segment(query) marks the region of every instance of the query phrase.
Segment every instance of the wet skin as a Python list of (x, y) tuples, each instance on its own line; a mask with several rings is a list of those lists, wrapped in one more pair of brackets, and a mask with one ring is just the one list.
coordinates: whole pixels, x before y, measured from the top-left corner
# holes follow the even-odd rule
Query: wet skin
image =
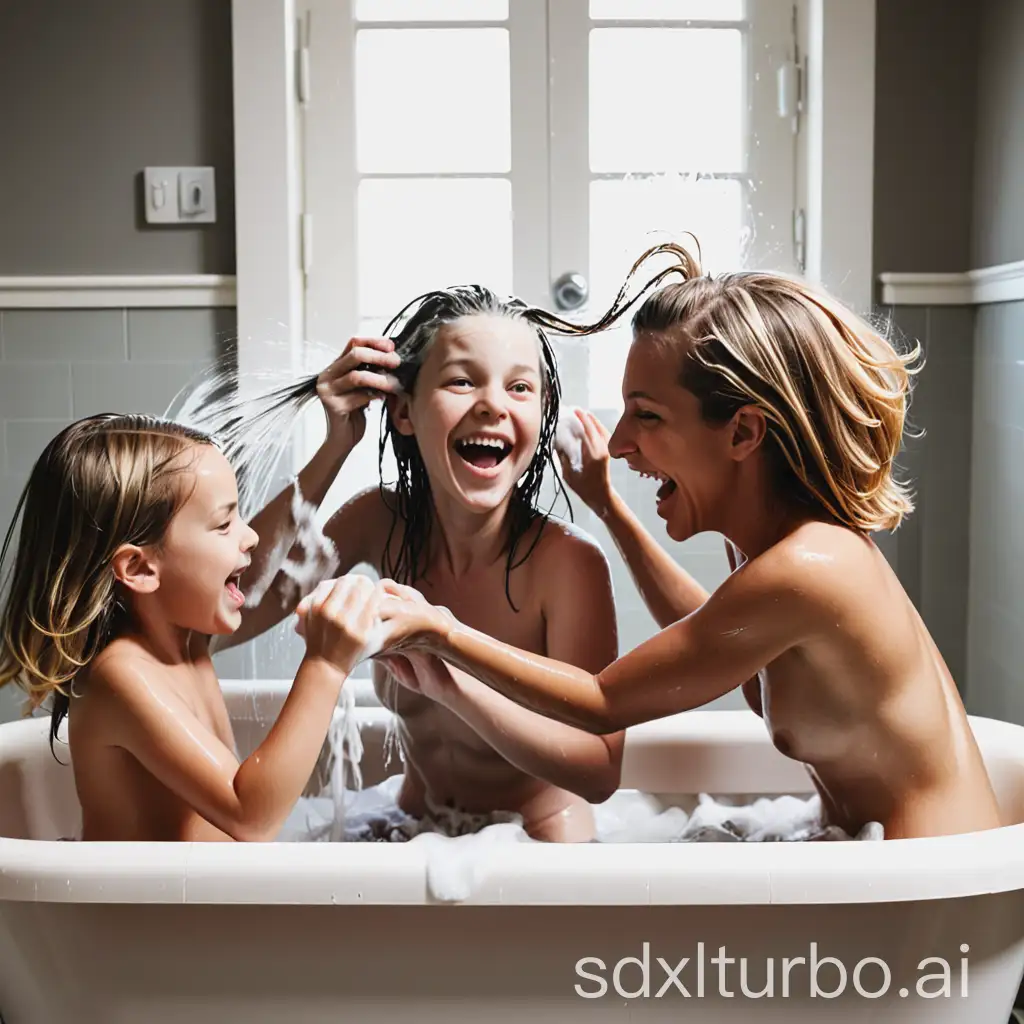
[(763, 449), (764, 419), (747, 409), (723, 427), (703, 422), (696, 397), (677, 384), (677, 369), (664, 347), (640, 337), (631, 348), (624, 383), (625, 413), (608, 441), (610, 454), (663, 481), (656, 504), (670, 536), (678, 542), (710, 529), (724, 535), (738, 553), (736, 571), (709, 597), (681, 572), (652, 557), (635, 518), (631, 522), (608, 495), (609, 525), (652, 607), (676, 607), (661, 615), (663, 631), (602, 671), (590, 673), (500, 641), (426, 605), (406, 588), (388, 585), (396, 596), (383, 607), (397, 649), (427, 651), (477, 676), (500, 693), (537, 712), (599, 734), (695, 708), (740, 686), (781, 752), (807, 766), (831, 822), (854, 834), (868, 821), (882, 822), (888, 839), (954, 834), (1001, 826), (1001, 814), (957, 689), (932, 639), (887, 562), (870, 538), (823, 516), (793, 509), (777, 498)]

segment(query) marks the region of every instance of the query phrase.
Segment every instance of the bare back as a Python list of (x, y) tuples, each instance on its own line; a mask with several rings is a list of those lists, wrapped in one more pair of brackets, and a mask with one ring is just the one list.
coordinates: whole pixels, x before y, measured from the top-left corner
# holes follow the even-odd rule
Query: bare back
[(777, 749), (808, 766), (831, 820), (853, 834), (869, 820), (881, 820), (888, 838), (948, 834), (996, 827), (1001, 824), (995, 797), (954, 682), (920, 617), (882, 554), (872, 542), (840, 527), (815, 522), (803, 526), (763, 557), (780, 559), (797, 570), (796, 578), (820, 564), (825, 609), (818, 630), (774, 660), (759, 674), (760, 692), (750, 702), (761, 712)]
[(165, 713), (185, 724), (196, 745), (196, 757), (216, 748), (235, 750), (235, 742), (219, 685), (210, 658), (205, 656), (189, 664), (167, 665), (159, 662), (126, 637), (115, 641), (98, 656), (83, 679), (77, 680), (68, 718), (69, 746), (74, 749), (75, 782), (83, 814), (83, 840), (124, 841), (232, 841), (231, 837), (210, 823), (185, 801), (165, 786), (119, 743), (125, 711), (119, 692), (107, 684), (108, 670), (129, 667), (141, 686), (147, 686)]

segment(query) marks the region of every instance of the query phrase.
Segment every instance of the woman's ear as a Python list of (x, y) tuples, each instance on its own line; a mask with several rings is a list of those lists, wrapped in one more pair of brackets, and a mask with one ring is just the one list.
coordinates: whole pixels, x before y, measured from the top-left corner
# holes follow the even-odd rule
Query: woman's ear
[(113, 555), (112, 566), (115, 577), (125, 588), (137, 594), (146, 594), (155, 592), (159, 586), (159, 570), (157, 564), (144, 549), (135, 545), (124, 544)]
[(743, 461), (761, 446), (767, 434), (767, 422), (762, 410), (754, 405), (748, 405), (739, 409), (734, 415), (730, 424), (730, 456), (736, 461)]
[(389, 395), (386, 400), (388, 410), (394, 428), (401, 434), (405, 436), (414, 436), (415, 430), (411, 419), (410, 398), (405, 392), (398, 395)]

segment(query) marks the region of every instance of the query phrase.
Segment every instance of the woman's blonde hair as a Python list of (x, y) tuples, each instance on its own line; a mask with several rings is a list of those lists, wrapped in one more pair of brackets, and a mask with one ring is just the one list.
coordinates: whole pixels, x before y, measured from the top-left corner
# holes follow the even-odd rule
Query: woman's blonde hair
[(179, 457), (194, 445), (215, 443), (208, 435), (169, 421), (138, 415), (103, 414), (76, 421), (52, 439), (35, 464), (5, 538), (0, 560), (4, 564), (21, 515), (20, 537), (0, 620), (0, 686), (14, 680), (26, 690), (33, 708), (53, 696), (51, 743), (69, 706), (68, 686), (114, 636), (125, 610), (118, 598), (111, 564), (114, 553), (124, 544), (159, 545), (173, 516), (187, 500), (188, 492), (174, 480), (189, 463)]
[(669, 252), (675, 261), (655, 278), (657, 282), (675, 273), (684, 279), (654, 291), (637, 309), (632, 322), (634, 335), (653, 334), (680, 348), (680, 383), (699, 399), (702, 415), (708, 422), (725, 423), (743, 406), (755, 405), (766, 417), (770, 455), (774, 456), (785, 497), (820, 507), (846, 526), (866, 532), (895, 528), (914, 507), (908, 487), (894, 477), (895, 460), (901, 449), (912, 376), (920, 370), (921, 345), (903, 354), (868, 323), (822, 291), (784, 274), (750, 271), (708, 276), (688, 250), (675, 244), (654, 247), (639, 259), (630, 275), (653, 254)]

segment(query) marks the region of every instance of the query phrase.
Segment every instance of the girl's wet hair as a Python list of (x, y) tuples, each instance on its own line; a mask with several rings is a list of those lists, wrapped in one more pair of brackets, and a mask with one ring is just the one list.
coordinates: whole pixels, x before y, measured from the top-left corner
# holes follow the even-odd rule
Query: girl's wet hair
[[(537, 530), (525, 551), (519, 556), (523, 541), (539, 517), (542, 529), (549, 515), (537, 506), (546, 468), (552, 468), (557, 490), (570, 504), (560, 477), (554, 467), (553, 439), (558, 419), (561, 391), (556, 358), (547, 331), (578, 337), (596, 333), (614, 323), (630, 303), (625, 300), (625, 285), (611, 308), (594, 324), (575, 324), (514, 297), (503, 297), (480, 285), (461, 285), (422, 294), (406, 305), (386, 326), (381, 334), (392, 339), (402, 364), (393, 371), (405, 391), (411, 394), (424, 359), (441, 329), (471, 315), (503, 317), (524, 322), (535, 332), (539, 347), (542, 382), (542, 424), (537, 448), (526, 472), (513, 491), (509, 512), (505, 589), (509, 604), (515, 609), (510, 593), (510, 573), (530, 556), (542, 532)], [(396, 432), (387, 407), (383, 410), (379, 457), (381, 497), (393, 516), (382, 568), (384, 573), (400, 582), (413, 583), (425, 573), (433, 511), (429, 479), (416, 440)], [(231, 427), (224, 434), (226, 455), (237, 466), (253, 436), (280, 435), (282, 418), (294, 422), (306, 406), (317, 398), (318, 375), (311, 375), (296, 383), (272, 391), (259, 398), (257, 414), (235, 413), (230, 403), (219, 402), (216, 412), (210, 406), (197, 422), (226, 421)], [(392, 447), (399, 475), (391, 495), (383, 481), (383, 464), (388, 443)], [(254, 511), (259, 503), (250, 496), (242, 471), (238, 472), (243, 506)], [(401, 540), (393, 556), (391, 541), (401, 521)], [(661, 280), (660, 275), (645, 286), (644, 291)], [(243, 404), (253, 409), (252, 399)]]
[(903, 354), (879, 331), (824, 292), (785, 274), (745, 271), (710, 276), (703, 273), (698, 258), (676, 246), (677, 263), (667, 271), (683, 278), (656, 291), (637, 309), (632, 322), (635, 337), (647, 335), (678, 352), (679, 383), (698, 398), (704, 420), (724, 425), (744, 406), (757, 406), (767, 420), (767, 451), (775, 467), (777, 488), (784, 500), (823, 511), (851, 529), (868, 532), (894, 528), (914, 509), (908, 486), (895, 479), (895, 460), (901, 449), (912, 376), (921, 370), (919, 343)]
[[(537, 503), (546, 468), (553, 465), (552, 443), (558, 418), (561, 392), (556, 359), (549, 338), (523, 301), (513, 298), (503, 298), (481, 285), (467, 285), (426, 293), (408, 305), (385, 327), (384, 334), (392, 339), (401, 362), (395, 373), (404, 391), (412, 396), (423, 361), (442, 328), (466, 317), (485, 315), (526, 322), (537, 337), (542, 385), (542, 422), (537, 447), (525, 473), (512, 492), (508, 520), (508, 549), (505, 578), (506, 596), (513, 608), (509, 588), (511, 571), (528, 558), (540, 536), (539, 530), (518, 563), (516, 557), (519, 547), (539, 514)], [(381, 479), (387, 446), (391, 445), (399, 474), (392, 495), (381, 486), (381, 495), (393, 517), (384, 553), (383, 571), (389, 577), (412, 584), (425, 573), (433, 513), (430, 481), (415, 437), (400, 434), (386, 408), (382, 414), (379, 456)], [(392, 540), (400, 520), (403, 526), (397, 554), (392, 557)], [(557, 486), (565, 497), (564, 487), (556, 473)]]
[[(36, 462), (5, 536), (0, 563), (8, 566), (3, 609), (0, 618), (0, 686), (15, 680), (27, 693), (34, 709), (52, 697), (50, 747), (68, 710), (75, 678), (117, 634), (127, 615), (112, 570), (113, 555), (123, 545), (159, 545), (172, 518), (189, 497), (177, 478), (190, 464), (182, 455), (192, 446), (215, 443), (207, 434), (169, 421), (141, 415), (100, 414), (77, 421), (53, 437)], [(12, 567), (6, 561), (20, 519), (20, 535)]]

